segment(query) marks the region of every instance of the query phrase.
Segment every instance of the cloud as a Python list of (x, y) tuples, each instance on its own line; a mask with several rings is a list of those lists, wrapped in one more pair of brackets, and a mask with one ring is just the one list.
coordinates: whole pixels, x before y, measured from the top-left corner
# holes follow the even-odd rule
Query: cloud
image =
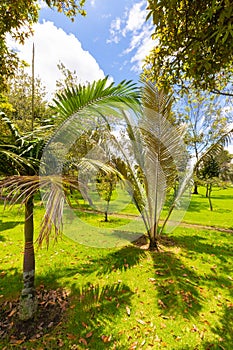
[(127, 17), (126, 25), (123, 32), (123, 34), (124, 36), (126, 32), (136, 32), (142, 28), (143, 28), (145, 21), (146, 16), (145, 5), (145, 1), (141, 1), (141, 2), (134, 4), (132, 8), (130, 10), (128, 14), (128, 19)]
[(32, 56), (32, 43), (35, 42), (35, 75), (41, 78), (46, 87), (50, 97), (55, 90), (56, 84), (56, 80), (60, 78), (61, 75), (56, 65), (61, 61), (66, 67), (72, 71), (75, 70), (79, 79), (83, 83), (93, 81), (104, 77), (105, 75), (95, 59), (89, 52), (84, 50), (79, 40), (72, 34), (68, 34), (62, 29), (55, 26), (52, 22), (44, 21), (42, 24), (38, 23), (34, 27), (34, 36), (28, 39), (23, 46), (12, 41), (9, 42), (10, 46), (18, 51), (19, 57), (29, 63), (31, 62)]
[(121, 33), (122, 35), (121, 27), (122, 21), (119, 17), (113, 20), (112, 21), (110, 25), (110, 37), (107, 41), (107, 43), (116, 43), (116, 44), (120, 42), (121, 38)]
[(152, 49), (155, 44), (151, 38), (154, 28), (151, 22), (146, 22), (147, 10), (146, 11), (147, 1), (143, 0), (133, 5), (130, 9), (126, 9), (122, 17), (123, 18), (118, 17), (111, 22), (110, 29), (110, 37), (107, 41), (107, 43), (113, 43), (118, 44), (123, 38), (127, 38), (129, 41), (129, 45), (124, 51), (123, 49), (122, 55), (131, 55), (130, 63), (133, 63), (131, 70), (133, 71), (140, 72), (145, 56), (149, 54), (150, 50)]

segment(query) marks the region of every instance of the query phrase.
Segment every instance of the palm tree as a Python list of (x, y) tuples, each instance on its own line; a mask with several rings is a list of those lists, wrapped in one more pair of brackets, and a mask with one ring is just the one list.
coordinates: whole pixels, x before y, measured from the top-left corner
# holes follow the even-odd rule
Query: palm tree
[[(40, 246), (45, 238), (48, 245), (50, 236), (53, 226), (55, 229), (55, 240), (62, 231), (62, 210), (66, 195), (68, 195), (70, 189), (78, 189), (78, 180), (74, 178), (62, 176), (56, 171), (49, 173), (49, 176), (44, 176), (44, 171), (48, 170), (43, 166), (45, 160), (42, 156), (44, 145), (44, 140), (38, 139), (30, 139), (26, 141), (18, 132), (9, 119), (4, 118), (12, 133), (13, 145), (17, 150), (14, 166), (18, 158), (21, 162), (23, 166), (13, 168), (13, 173), (3, 175), (14, 175), (12, 176), (6, 176), (0, 183), (0, 191), (7, 193), (6, 198), (12, 205), (20, 201), (25, 207), (25, 219), (24, 234), (25, 242), (23, 272), (23, 276), (24, 286), (22, 292), (20, 312), (20, 317), (25, 320), (32, 318), (36, 311), (37, 306), (34, 283), (35, 269), (34, 242), (33, 209), (33, 197), (36, 192), (42, 189), (47, 190), (48, 200), (45, 213), (38, 238), (38, 242)], [(125, 81), (122, 82), (115, 87), (113, 83), (108, 85), (108, 77), (85, 86), (80, 85), (72, 88), (68, 88), (61, 94), (56, 97), (53, 108), (56, 113), (61, 124), (70, 122), (70, 117), (81, 125), (80, 114), (86, 118), (86, 124), (100, 118), (105, 121), (105, 115), (110, 113), (116, 117), (120, 115), (120, 108), (135, 108), (138, 104), (139, 91), (135, 84)], [(53, 137), (47, 146), (46, 156), (50, 151), (49, 147), (53, 142)], [(9, 146), (8, 157), (9, 157), (12, 146)], [(57, 165), (60, 170), (60, 164), (57, 164), (55, 159), (55, 169)], [(2, 155), (7, 156), (5, 149)], [(70, 135), (64, 135), (69, 140)], [(39, 167), (39, 162), (42, 158), (42, 163)], [(42, 170), (40, 176), (38, 170)]]

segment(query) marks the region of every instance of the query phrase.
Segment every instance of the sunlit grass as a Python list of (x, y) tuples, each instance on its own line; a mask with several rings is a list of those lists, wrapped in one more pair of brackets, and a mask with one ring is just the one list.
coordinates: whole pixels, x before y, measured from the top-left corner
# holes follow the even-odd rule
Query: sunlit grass
[[(231, 233), (203, 229), (179, 227), (168, 236), (170, 244), (161, 246), (160, 252), (150, 252), (137, 248), (131, 244), (120, 248), (98, 248), (82, 245), (64, 236), (62, 241), (50, 245), (48, 250), (44, 247), (36, 251), (36, 286), (43, 284), (47, 288), (63, 287), (70, 291), (70, 306), (65, 320), (50, 335), (32, 342), (27, 342), (20, 347), (28, 349), (59, 349), (58, 339), (62, 340), (63, 348), (89, 349), (97, 350), (108, 349), (154, 349), (195, 350), (218, 349), (231, 350), (233, 341), (232, 336), (233, 323), (232, 314), (232, 270), (233, 256), (232, 251), (233, 237)], [(23, 249), (23, 213), (20, 214), (16, 208), (3, 212), (1, 205), (0, 232), (0, 302), (18, 296), (21, 289), (21, 284)], [(232, 227), (232, 189), (214, 191), (213, 198), (214, 210), (211, 223), (217, 226)], [(108, 225), (110, 231), (128, 224), (129, 218), (120, 218), (111, 214), (109, 223), (104, 223), (102, 214), (80, 212), (81, 218), (86, 225), (77, 227), (85, 236), (92, 226), (93, 235), (97, 226), (100, 230)], [(195, 223), (207, 224), (210, 213), (207, 199), (201, 194), (192, 198), (191, 206), (184, 220)], [(43, 208), (38, 204), (36, 210), (35, 231), (39, 231)], [(2, 342), (2, 346), (11, 349), (10, 344)], [(225, 218), (216, 215), (218, 211)], [(199, 213), (193, 210), (199, 208)]]

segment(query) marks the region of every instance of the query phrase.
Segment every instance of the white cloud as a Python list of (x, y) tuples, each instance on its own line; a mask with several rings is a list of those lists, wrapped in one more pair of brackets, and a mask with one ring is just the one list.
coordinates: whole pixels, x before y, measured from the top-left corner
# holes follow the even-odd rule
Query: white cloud
[(144, 0), (140, 2), (133, 5), (128, 14), (128, 19), (127, 17), (126, 25), (123, 32), (123, 35), (125, 35), (125, 33), (129, 31), (136, 32), (142, 28), (145, 22), (146, 16), (145, 6), (145, 2)]
[(122, 53), (122, 55), (132, 55), (130, 62), (133, 63), (131, 70), (135, 71), (140, 72), (145, 56), (149, 54), (150, 50), (152, 49), (155, 44), (151, 38), (151, 34), (153, 33), (153, 26), (150, 22), (146, 22), (147, 10), (146, 11), (147, 1), (143, 0), (133, 5), (131, 9), (126, 10), (122, 18), (117, 18), (112, 21), (110, 27), (110, 37), (107, 43), (114, 43), (118, 44), (120, 40), (126, 37), (129, 41), (129, 45)]
[(69, 69), (73, 71), (75, 70), (81, 82), (89, 82), (105, 77), (104, 73), (93, 56), (82, 48), (80, 41), (72, 34), (68, 34), (60, 28), (58, 28), (51, 22), (44, 22), (41, 24), (37, 23), (34, 27), (34, 36), (28, 39), (23, 46), (12, 41), (9, 44), (17, 50), (20, 58), (30, 63), (32, 58), (32, 43), (35, 42), (35, 76), (39, 75), (46, 87), (50, 97), (55, 90), (56, 84), (56, 80), (61, 77), (57, 65), (61, 61)]
[(113, 42), (117, 44), (121, 39), (121, 32), (122, 34), (121, 27), (122, 21), (119, 17), (115, 19), (111, 22), (110, 29), (110, 39), (107, 40), (107, 43), (111, 43)]

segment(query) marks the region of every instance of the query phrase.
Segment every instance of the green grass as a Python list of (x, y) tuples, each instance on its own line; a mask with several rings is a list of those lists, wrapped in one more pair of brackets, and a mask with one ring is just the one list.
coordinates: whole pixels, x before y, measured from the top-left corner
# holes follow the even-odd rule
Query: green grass
[(208, 200), (205, 196), (205, 188), (201, 187), (200, 186), (198, 195), (192, 195), (191, 202), (188, 210), (183, 220), (185, 222), (220, 227), (233, 229), (233, 187), (225, 189), (214, 188), (211, 196), (212, 200), (213, 207), (213, 211), (210, 211), (209, 206)]
[[(232, 349), (233, 338), (232, 299), (232, 268), (233, 256), (232, 251), (233, 237), (231, 233), (203, 229), (178, 227), (169, 236), (171, 245), (162, 246), (160, 252), (149, 252), (130, 245), (116, 248), (100, 249), (79, 244), (65, 237), (55, 245), (51, 244), (48, 250), (44, 247), (36, 252), (36, 286), (45, 285), (47, 289), (51, 288), (64, 287), (70, 291), (70, 306), (64, 322), (53, 330), (51, 334), (34, 342), (26, 342), (17, 349), (59, 349), (58, 340), (62, 339), (63, 349), (71, 349), (76, 344), (76, 349), (91, 349), (95, 350), (110, 349), (166, 349), (183, 350)], [(18, 296), (21, 288), (23, 233), (23, 217), (15, 210), (1, 212), (2, 216), (0, 223), (0, 302)], [(228, 190), (214, 191), (213, 202), (215, 213), (212, 218), (211, 225), (226, 227), (232, 227), (232, 208), (233, 188)], [(201, 218), (210, 220), (207, 199), (199, 195), (192, 198), (190, 209), (185, 218), (187, 222), (206, 224)], [(106, 228), (101, 216), (95, 217), (89, 213), (82, 213), (82, 220), (87, 222), (86, 230), (91, 231), (90, 227), (102, 229)], [(120, 226), (129, 223), (123, 218), (118, 218), (113, 215), (109, 224), (110, 233)], [(37, 206), (36, 230), (38, 232), (43, 209)], [(2, 342), (2, 346), (11, 349), (10, 345)], [(83, 344), (79, 339), (86, 339), (87, 345)], [(85, 225), (80, 230), (85, 230)], [(198, 212), (193, 210), (199, 208)]]

